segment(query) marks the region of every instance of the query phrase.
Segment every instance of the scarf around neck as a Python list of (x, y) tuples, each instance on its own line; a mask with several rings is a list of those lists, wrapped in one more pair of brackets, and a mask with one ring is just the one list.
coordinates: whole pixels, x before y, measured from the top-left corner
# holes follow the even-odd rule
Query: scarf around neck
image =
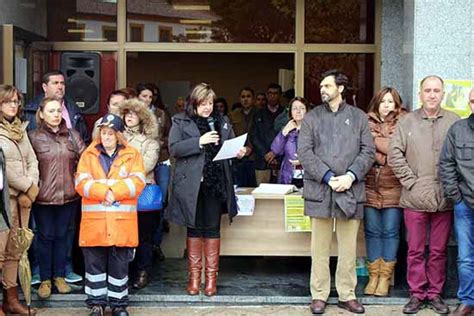
[(0, 121), (0, 126), (5, 130), (6, 130), (10, 138), (18, 143), (23, 137), (24, 132), (23, 134), (22, 124), (21, 120), (17, 117), (14, 118), (12, 122), (9, 122), (6, 118), (2, 117)]

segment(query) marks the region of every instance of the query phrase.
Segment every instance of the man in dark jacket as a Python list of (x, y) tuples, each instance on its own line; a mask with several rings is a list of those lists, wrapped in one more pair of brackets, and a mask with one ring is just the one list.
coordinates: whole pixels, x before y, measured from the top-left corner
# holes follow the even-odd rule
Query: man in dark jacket
[(364, 112), (346, 103), (345, 98), (349, 79), (337, 70), (332, 70), (323, 74), (320, 89), (323, 104), (310, 111), (305, 117), (300, 132), (298, 142), (298, 156), (304, 170), (304, 185), (305, 215), (312, 217), (312, 238), (311, 242), (312, 266), (310, 285), (312, 298), (311, 311), (315, 314), (323, 314), (330, 291), (330, 277), (329, 264), (330, 248), (333, 232), (336, 232), (338, 244), (338, 262), (336, 274), (336, 287), (339, 297), (338, 306), (354, 313), (364, 313), (364, 307), (357, 300), (355, 294), (357, 279), (355, 270), (357, 237), (365, 200), (365, 192), (364, 177), (374, 162), (375, 148), (368, 126), (368, 119)]
[(66, 122), (68, 128), (75, 128), (80, 133), (81, 137), (86, 144), (90, 143), (90, 134), (87, 129), (84, 119), (77, 105), (65, 97), (65, 91), (66, 91), (64, 75), (59, 71), (53, 70), (45, 74), (42, 79), (42, 86), (44, 93), (36, 97), (28, 104), (24, 108), (26, 120), (29, 121), (28, 130), (34, 130), (37, 126), (35, 115), (40, 103), (44, 97), (49, 97), (58, 99), (62, 105), (62, 116)]
[(267, 87), (267, 97), (268, 101), (267, 106), (257, 111), (251, 124), (250, 141), (254, 149), (255, 165), (255, 173), (257, 186), (261, 183), (269, 183), (271, 178), (271, 169), (278, 170), (278, 160), (272, 152), (270, 148), (273, 141), (277, 134), (277, 132), (274, 127), (275, 120), (284, 109), (280, 104), (281, 86), (273, 83)]
[[(458, 121), (449, 129), (442, 151), (440, 159), (440, 178), (443, 185), (445, 196), (449, 199), (454, 202), (454, 219), (456, 236), (458, 244), (458, 268), (459, 280), (458, 297), (461, 303), (453, 314), (458, 316), (474, 314), (474, 267), (472, 263), (474, 262), (474, 194), (472, 188), (474, 188), (474, 114), (470, 114), (469, 118)], [(474, 113), (474, 88), (469, 95), (469, 105), (472, 113)]]
[[(249, 133), (256, 110), (254, 104), (255, 98), (253, 89), (249, 87), (245, 87), (240, 90), (239, 96), (241, 107), (237, 108), (231, 112), (230, 112), (228, 116), (236, 137), (244, 134)], [(232, 165), (233, 171), (234, 183), (240, 187), (256, 187), (255, 169), (255, 165), (252, 147), (248, 135), (247, 136), (246, 147), (247, 151), (245, 157), (239, 160), (235, 160)]]

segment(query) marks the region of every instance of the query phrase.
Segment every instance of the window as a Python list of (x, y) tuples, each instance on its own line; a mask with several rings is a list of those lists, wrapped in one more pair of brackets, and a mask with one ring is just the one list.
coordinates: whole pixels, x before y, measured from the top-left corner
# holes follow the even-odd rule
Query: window
[(47, 9), (48, 32), (47, 41), (117, 41), (116, 32), (114, 37), (109, 31), (105, 36), (103, 30), (104, 26), (116, 28), (117, 22), (117, 4), (112, 2), (108, 2), (96, 0), (78, 0), (68, 1), (46, 1)]
[(159, 26), (158, 31), (159, 32), (159, 36), (158, 41), (161, 42), (172, 42), (172, 27), (164, 26)]
[(348, 76), (351, 83), (352, 89), (349, 89), (349, 94), (347, 102), (360, 108), (366, 110), (373, 94), (374, 68), (373, 54), (305, 54), (305, 96), (312, 104), (317, 105), (322, 103), (320, 98), (319, 85), (321, 78), (321, 74), (330, 69), (338, 69)]
[(134, 42), (142, 42), (144, 37), (144, 26), (145, 25), (141, 24), (130, 23), (129, 27), (130, 31), (130, 36), (129, 41)]
[(374, 43), (375, 0), (306, 0), (305, 5), (305, 43)]
[[(165, 53), (144, 52), (138, 53), (127, 53), (127, 86), (133, 87), (140, 82), (152, 82), (160, 86), (163, 102), (167, 105), (174, 105), (177, 97), (187, 97), (190, 87), (201, 82), (208, 82), (218, 95), (225, 98), (230, 106), (234, 103), (239, 101), (239, 92), (242, 87), (249, 86), (257, 92), (263, 92), (269, 83), (273, 82), (280, 83), (279, 69), (294, 70), (294, 54), (288, 53), (184, 53), (177, 52)], [(284, 90), (294, 87), (290, 86), (285, 86)], [(283, 79), (281, 84), (285, 83)]]
[[(222, 1), (200, 0), (175, 0), (171, 1), (157, 0), (127, 0), (127, 17), (128, 23), (140, 23), (145, 24), (145, 28), (156, 30), (158, 34), (146, 33), (142, 41), (149, 42), (166, 42), (171, 40), (175, 42), (220, 43), (295, 43), (295, 16), (296, 0), (242, 0)], [(161, 36), (161, 26), (163, 22), (173, 29), (173, 36)]]
[(103, 25), (102, 28), (102, 34), (103, 38), (107, 41), (116, 41), (117, 37), (117, 31), (116, 26)]

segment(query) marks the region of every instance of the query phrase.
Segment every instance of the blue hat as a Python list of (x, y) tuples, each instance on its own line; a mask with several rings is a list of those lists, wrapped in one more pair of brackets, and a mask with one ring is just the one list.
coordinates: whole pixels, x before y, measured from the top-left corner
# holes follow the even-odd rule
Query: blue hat
[(118, 116), (113, 114), (107, 114), (102, 117), (102, 118), (99, 124), (98, 125), (99, 129), (101, 127), (108, 127), (113, 129), (116, 131), (121, 132), (123, 129), (123, 123), (122, 119)]

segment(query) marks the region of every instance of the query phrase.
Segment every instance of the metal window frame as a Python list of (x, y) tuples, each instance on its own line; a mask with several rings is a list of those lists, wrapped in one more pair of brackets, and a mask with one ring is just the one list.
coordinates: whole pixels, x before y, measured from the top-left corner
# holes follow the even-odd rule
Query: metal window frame
[(218, 43), (194, 43), (126, 42), (127, 27), (126, 6), (126, 0), (117, 0), (117, 42), (52, 42), (52, 49), (56, 51), (82, 51), (86, 50), (103, 51), (117, 51), (117, 81), (118, 87), (125, 87), (127, 80), (127, 52), (210, 52), (233, 53), (237, 52), (246, 53), (294, 53), (295, 81), (295, 91), (297, 95), (304, 95), (304, 61), (306, 53), (361, 53), (374, 54), (374, 90), (380, 89), (381, 72), (381, 42), (382, 0), (375, 0), (375, 36), (373, 44), (308, 44), (304, 43), (305, 14), (305, 0), (296, 0), (295, 37), (295, 43), (287, 44)]

